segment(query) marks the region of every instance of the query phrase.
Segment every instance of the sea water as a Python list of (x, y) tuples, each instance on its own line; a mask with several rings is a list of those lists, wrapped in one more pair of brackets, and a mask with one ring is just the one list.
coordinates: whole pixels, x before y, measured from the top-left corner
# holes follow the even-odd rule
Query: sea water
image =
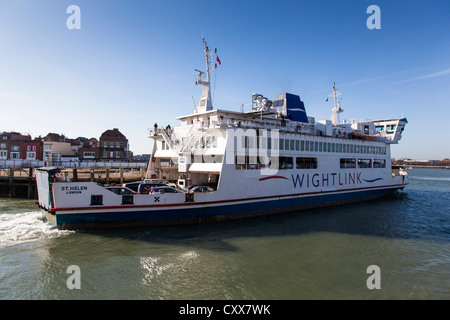
[[(450, 299), (450, 170), (424, 169), (408, 170), (410, 185), (392, 197), (361, 203), (244, 220), (188, 226), (91, 231), (61, 231), (42, 221), (41, 214), (32, 200), (0, 199), (0, 299), (150, 299), (154, 300), (197, 299), (242, 299), (255, 300), (277, 299)], [(369, 285), (376, 282), (378, 289)]]

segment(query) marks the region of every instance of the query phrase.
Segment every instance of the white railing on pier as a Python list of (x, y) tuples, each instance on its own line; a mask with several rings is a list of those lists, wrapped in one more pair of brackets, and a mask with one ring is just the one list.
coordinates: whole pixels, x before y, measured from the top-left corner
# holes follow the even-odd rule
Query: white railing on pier
[(134, 168), (147, 167), (147, 162), (115, 162), (93, 161), (52, 161), (30, 160), (16, 159), (14, 160), (0, 160), (0, 168), (10, 168), (19, 167), (34, 168), (46, 166), (59, 166), (67, 168), (75, 168), (100, 167), (123, 168)]

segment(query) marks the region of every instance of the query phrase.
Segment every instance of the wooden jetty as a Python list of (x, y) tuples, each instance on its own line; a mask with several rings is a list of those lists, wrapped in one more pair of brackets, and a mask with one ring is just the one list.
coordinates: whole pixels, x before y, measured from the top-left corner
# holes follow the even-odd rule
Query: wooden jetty
[[(138, 168), (114, 168), (110, 167), (104, 168), (97, 167), (93, 168), (68, 168), (70, 169), (61, 168), (61, 173), (63, 177), (67, 173), (71, 181), (90, 181), (110, 185), (120, 184), (133, 181), (142, 180), (145, 178), (146, 171), (144, 167)], [(0, 168), (0, 197), (14, 198), (37, 199), (37, 189), (34, 168), (14, 167), (16, 168)]]

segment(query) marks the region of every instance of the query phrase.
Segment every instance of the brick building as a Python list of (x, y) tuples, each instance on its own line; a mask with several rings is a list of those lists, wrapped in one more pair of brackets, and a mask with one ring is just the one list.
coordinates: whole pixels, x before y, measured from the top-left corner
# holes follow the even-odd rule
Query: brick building
[(17, 132), (2, 132), (0, 135), (0, 160), (40, 160), (42, 157), (42, 143), (40, 139), (32, 139), (30, 135), (23, 135)]
[(81, 146), (78, 150), (78, 158), (81, 160), (96, 160), (100, 159), (99, 141), (95, 138), (90, 138), (90, 139), (79, 137), (78, 140), (80, 140)]
[(104, 161), (122, 161), (130, 159), (130, 155), (128, 141), (126, 137), (116, 128), (111, 130), (107, 130), (100, 135), (99, 146), (100, 159)]

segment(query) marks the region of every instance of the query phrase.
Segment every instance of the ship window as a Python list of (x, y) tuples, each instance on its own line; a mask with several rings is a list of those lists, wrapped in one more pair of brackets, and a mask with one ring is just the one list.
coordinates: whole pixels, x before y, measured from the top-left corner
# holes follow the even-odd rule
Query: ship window
[(272, 146), (272, 138), (268, 137), (267, 140), (267, 149), (269, 149), (270, 150)]
[(310, 141), (310, 151), (314, 151), (314, 142), (312, 141)]
[(280, 139), (280, 150), (284, 150), (284, 139)]
[(273, 147), (274, 149), (278, 149), (279, 148), (278, 143), (278, 138), (274, 138), (273, 141)]
[(285, 139), (285, 150), (289, 150), (290, 148), (289, 149), (290, 141), (289, 139)]
[(291, 157), (279, 157), (279, 168), (283, 170), (289, 169), (293, 169), (293, 158)]
[(396, 126), (395, 124), (391, 125), (387, 125), (386, 127), (388, 135), (389, 134), (393, 134), (395, 132)]
[(264, 150), (267, 149), (267, 138), (265, 137), (261, 137), (260, 146), (260, 148)]
[(335, 152), (335, 143), (332, 143), (332, 152)]
[(248, 147), (248, 137), (244, 136), (242, 136), (242, 141), (241, 145), (243, 149), (249, 148)]
[(305, 141), (302, 140), (301, 143), (301, 151), (304, 151), (305, 147), (305, 145), (304, 147)]
[(318, 151), (321, 152), (322, 152), (322, 142), (319, 142), (318, 145)]
[(271, 169), (277, 169), (278, 171), (279, 167), (279, 158), (277, 157), (269, 157), (269, 164), (266, 164), (266, 167), (269, 167)]
[(253, 149), (254, 147), (254, 142), (255, 138), (253, 137), (248, 137), (248, 145), (250, 149)]
[(91, 195), (91, 205), (103, 205), (103, 195)]
[(309, 141), (305, 141), (306, 147), (305, 146), (305, 151), (309, 151)]
[(296, 158), (296, 169), (317, 169), (317, 158)]
[(386, 166), (386, 160), (384, 159), (374, 159), (373, 162), (373, 168), (385, 168)]
[(295, 140), (290, 140), (290, 150), (294, 150), (294, 148)]
[(245, 156), (236, 156), (235, 167), (237, 169), (245, 169)]
[(318, 147), (318, 143), (316, 140), (315, 145), (315, 151), (319, 151)]
[(297, 140), (295, 142), (295, 150), (298, 151), (299, 151), (300, 146), (300, 142), (301, 141)]
[(247, 165), (247, 169), (257, 169), (257, 156), (247, 156), (246, 159)]
[(340, 161), (340, 168), (356, 168), (356, 160), (353, 158), (341, 158)]
[(283, 106), (284, 100), (277, 100), (273, 102), (273, 106), (276, 107)]
[(369, 135), (369, 125), (364, 125), (364, 133), (367, 135)]
[(358, 159), (358, 168), (370, 168), (372, 167), (372, 163), (371, 159)]
[(133, 204), (133, 195), (123, 195), (122, 198), (122, 204)]

